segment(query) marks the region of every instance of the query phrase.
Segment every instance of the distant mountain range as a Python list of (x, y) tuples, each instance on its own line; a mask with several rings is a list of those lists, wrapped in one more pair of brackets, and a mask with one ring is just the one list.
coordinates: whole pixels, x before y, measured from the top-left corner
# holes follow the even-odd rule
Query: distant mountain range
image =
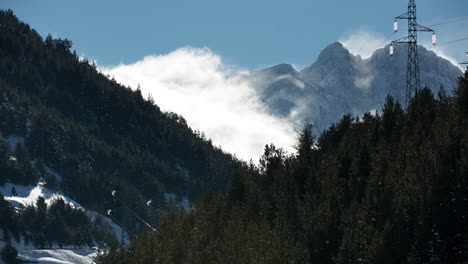
[[(273, 113), (288, 118), (298, 125), (308, 122), (314, 124), (318, 133), (332, 123), (337, 121), (345, 114), (359, 115), (368, 111), (381, 108), (387, 95), (395, 97), (401, 104), (405, 104), (407, 49), (405, 45), (396, 45), (394, 56), (390, 56), (387, 47), (376, 50), (370, 58), (363, 59), (350, 53), (341, 43), (336, 42), (323, 49), (315, 63), (299, 71), (289, 64), (280, 64), (263, 70), (235, 76), (251, 83), (257, 90), (262, 100), (270, 109)], [(433, 92), (437, 93), (441, 85), (450, 94), (457, 82), (457, 77), (462, 75), (462, 71), (447, 60), (438, 56), (433, 52), (419, 45), (419, 57), (421, 85), (430, 87)]]

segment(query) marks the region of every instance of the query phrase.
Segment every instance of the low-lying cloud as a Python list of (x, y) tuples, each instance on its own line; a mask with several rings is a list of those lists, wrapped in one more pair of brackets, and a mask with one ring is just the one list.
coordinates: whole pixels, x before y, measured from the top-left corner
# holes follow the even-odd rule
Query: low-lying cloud
[(349, 51), (351, 53), (355, 55), (360, 55), (364, 59), (370, 57), (376, 49), (381, 48), (386, 45), (385, 41), (386, 41), (385, 37), (377, 33), (367, 30), (363, 29), (359, 29), (359, 30), (347, 33), (342, 36), (339, 40)]
[(113, 77), (119, 82), (135, 89), (140, 85), (143, 95), (151, 94), (156, 104), (164, 111), (174, 112), (183, 116), (191, 128), (200, 130), (218, 146), (242, 159), (247, 161), (251, 159), (256, 162), (263, 152), (265, 144), (272, 143), (291, 152), (295, 139), (295, 133), (291, 122), (271, 114), (257, 96), (254, 88), (239, 78), (231, 77), (235, 72), (227, 65), (223, 64), (221, 57), (206, 48), (196, 48), (184, 47), (165, 55), (147, 56), (133, 64), (123, 64), (113, 67), (103, 67), (101, 71)]

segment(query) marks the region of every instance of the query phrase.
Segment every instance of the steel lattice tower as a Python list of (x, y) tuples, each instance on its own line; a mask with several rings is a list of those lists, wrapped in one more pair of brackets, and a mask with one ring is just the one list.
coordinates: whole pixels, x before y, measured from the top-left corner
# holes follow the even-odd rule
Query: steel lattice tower
[[(466, 61), (464, 62), (459, 63), (462, 65), (467, 65), (467, 72), (468, 70), (468, 61)], [(465, 54), (465, 58), (466, 56), (468, 59), (468, 52), (466, 52)]]
[(436, 41), (434, 30), (431, 29), (418, 24), (417, 25), (416, 12), (416, 5), (415, 0), (409, 0), (408, 8), (408, 12), (395, 18), (394, 30), (397, 31), (397, 20), (406, 19), (408, 20), (408, 36), (394, 41), (392, 41), (391, 52), (393, 56), (393, 43), (408, 43), (407, 75), (406, 84), (406, 106), (409, 102), (414, 95), (416, 91), (420, 89), (419, 63), (418, 60), (417, 33), (419, 31), (433, 32), (433, 45), (435, 45), (435, 39)]

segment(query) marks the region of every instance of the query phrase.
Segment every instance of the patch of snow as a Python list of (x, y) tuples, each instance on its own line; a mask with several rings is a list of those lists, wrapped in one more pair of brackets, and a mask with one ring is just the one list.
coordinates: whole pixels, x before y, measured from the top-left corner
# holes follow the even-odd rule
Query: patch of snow
[(24, 145), (24, 137), (16, 135), (11, 135), (7, 137), (4, 137), (2, 133), (0, 131), (0, 138), (8, 142), (10, 145), (12, 149), (16, 149), (15, 148), (18, 143), (23, 143)]
[[(67, 203), (71, 205), (76, 208), (82, 208), (84, 207), (73, 200), (57, 192), (44, 187), (44, 183), (40, 182), (35, 186), (26, 186), (18, 185), (10, 183), (6, 183), (5, 185), (0, 187), (0, 192), (5, 198), (5, 200), (9, 201), (13, 206), (17, 208), (26, 206), (31, 205), (35, 206), (37, 200), (41, 195), (45, 200), (46, 204), (49, 205), (53, 200), (61, 198)], [(18, 195), (14, 195), (10, 192), (14, 186)]]
[[(96, 249), (90, 248), (79, 248), (73, 247), (63, 248), (59, 248), (56, 245), (52, 246), (56, 249), (38, 249), (30, 244), (26, 245), (22, 236), (18, 242), (12, 238), (11, 245), (18, 250), (18, 259), (20, 260), (27, 261), (32, 263), (47, 264), (89, 264), (93, 263), (93, 257), (97, 255)], [(0, 251), (6, 245), (5, 241), (0, 240)], [(0, 228), (0, 238), (3, 238), (3, 232)], [(5, 263), (0, 260), (0, 264)]]
[[(112, 229), (117, 238), (122, 242), (122, 229), (116, 224), (108, 218), (96, 212), (87, 210), (77, 202), (73, 200), (68, 197), (44, 187), (44, 183), (40, 183), (36, 186), (25, 186), (8, 183), (4, 184), (6, 185), (0, 187), (0, 192), (10, 204), (16, 208), (19, 208), (31, 205), (35, 206), (37, 200), (40, 196), (44, 197), (46, 204), (49, 206), (54, 199), (58, 199), (60, 198), (75, 208), (80, 208), (85, 211), (91, 220), (94, 221), (97, 217), (101, 216), (104, 222), (109, 225)], [(128, 235), (125, 231), (124, 234), (123, 241), (129, 241)], [(16, 196), (10, 192), (14, 186), (17, 194)]]
[(276, 77), (272, 80), (277, 81), (281, 80), (286, 79), (291, 82), (296, 86), (302, 89), (306, 88), (305, 87), (305, 83), (303, 81), (299, 80), (295, 77), (288, 73), (289, 74), (284, 74)]
[(11, 135), (7, 137), (6, 140), (10, 145), (13, 148), (15, 148), (18, 143), (20, 143), (24, 144), (24, 137), (13, 135)]
[[(119, 240), (127, 244), (129, 243), (129, 236), (126, 232), (122, 232), (122, 228), (117, 225), (110, 219), (96, 212), (87, 210), (78, 203), (63, 194), (56, 192), (44, 187), (44, 183), (40, 182), (35, 186), (26, 186), (8, 183), (0, 187), (0, 193), (16, 208), (32, 205), (34, 206), (39, 196), (43, 196), (48, 207), (53, 200), (61, 198), (67, 203), (76, 208), (80, 208), (86, 212), (91, 221), (95, 221), (99, 216), (109, 226)], [(93, 263), (93, 257), (97, 254), (95, 250), (89, 249), (77, 249), (73, 248), (63, 249), (49, 249), (45, 250), (35, 248), (32, 244), (26, 245), (23, 238), (18, 242), (12, 240), (12, 244), (19, 252), (18, 257), (19, 259), (41, 264), (88, 264)], [(57, 177), (61, 177), (51, 169), (46, 166), (47, 171)], [(0, 251), (6, 243), (0, 240)], [(13, 195), (11, 191), (14, 186), (17, 195)], [(0, 234), (3, 233), (0, 229)]]
[(89, 249), (77, 249), (73, 250), (67, 249), (56, 249), (52, 250), (24, 250), (19, 252), (18, 258), (22, 260), (29, 261), (41, 264), (89, 264), (93, 263), (93, 257), (97, 255), (96, 251)]

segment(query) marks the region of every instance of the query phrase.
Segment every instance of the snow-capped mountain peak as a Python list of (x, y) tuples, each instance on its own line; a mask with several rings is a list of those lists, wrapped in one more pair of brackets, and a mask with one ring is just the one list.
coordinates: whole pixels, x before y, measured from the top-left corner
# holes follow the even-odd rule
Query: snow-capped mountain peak
[(352, 56), (347, 49), (340, 42), (336, 42), (329, 45), (323, 49), (318, 57), (317, 61), (314, 64), (322, 65), (327, 64), (341, 63), (346, 62), (350, 62), (352, 58), (353, 54)]
[[(401, 102), (405, 101), (407, 52), (407, 46), (403, 44), (395, 45), (395, 55), (390, 56), (388, 46), (376, 50), (371, 57), (363, 59), (350, 53), (341, 43), (335, 42), (323, 49), (314, 63), (299, 72), (288, 64), (279, 64), (266, 69), (251, 73), (244, 76), (256, 89), (262, 99), (271, 110), (279, 115), (289, 117), (292, 122), (299, 125), (305, 122), (313, 122), (318, 132), (337, 121), (345, 114), (359, 115), (371, 110), (382, 108), (386, 95), (391, 95)], [(449, 93), (456, 86), (457, 78), (463, 72), (447, 60), (438, 56), (434, 52), (419, 45), (419, 57), (421, 85), (430, 87), (436, 93), (442, 85)]]

